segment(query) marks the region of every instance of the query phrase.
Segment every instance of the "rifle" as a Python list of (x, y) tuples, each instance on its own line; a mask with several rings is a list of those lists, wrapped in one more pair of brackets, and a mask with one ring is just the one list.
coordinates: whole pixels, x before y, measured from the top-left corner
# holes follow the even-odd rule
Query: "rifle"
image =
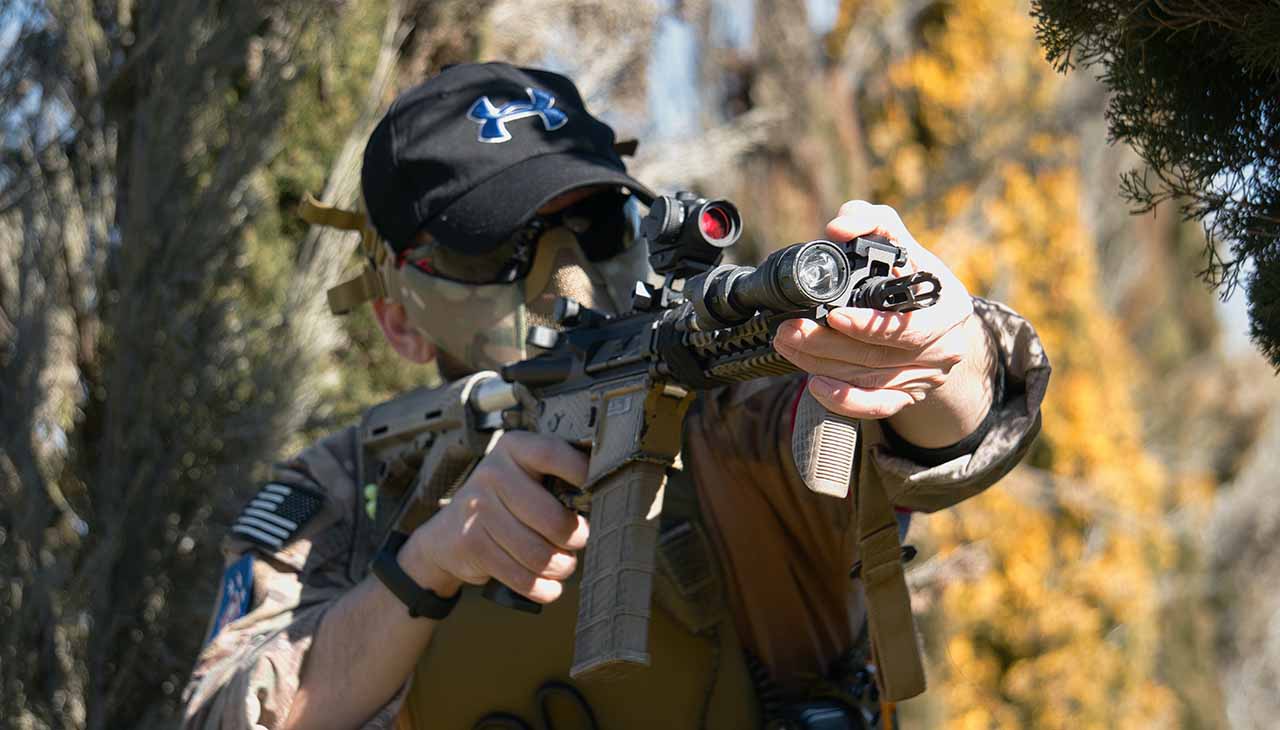
[[(571, 677), (648, 664), (647, 637), (662, 487), (666, 471), (681, 450), (682, 421), (697, 392), (737, 382), (798, 372), (770, 345), (780, 323), (800, 316), (823, 322), (828, 311), (841, 306), (870, 307), (887, 311), (910, 311), (936, 303), (941, 283), (927, 271), (893, 277), (893, 267), (906, 265), (906, 251), (881, 236), (865, 235), (843, 243), (821, 240), (793, 244), (771, 254), (757, 267), (720, 264), (723, 252), (739, 238), (742, 220), (732, 203), (681, 193), (656, 199), (640, 228), (654, 271), (665, 277), (661, 287), (637, 281), (630, 312), (610, 316), (561, 298), (554, 317), (561, 329), (532, 326), (526, 343), (541, 353), (493, 372), (476, 373), (436, 389), (420, 388), (369, 410), (360, 431), (367, 463), (377, 465), (379, 484), (401, 484), (405, 495), (393, 531), (406, 535), (431, 516), (463, 482), (499, 430), (519, 428), (559, 436), (590, 453), (587, 481), (580, 490), (564, 484), (547, 484), (567, 507), (590, 514), (591, 531), (584, 561)], [(850, 486), (857, 441), (857, 420), (828, 412), (805, 390), (798, 408), (792, 446), (795, 462), (808, 488), (842, 498)], [(484, 595), (516, 609), (537, 612), (541, 607), (492, 580)]]

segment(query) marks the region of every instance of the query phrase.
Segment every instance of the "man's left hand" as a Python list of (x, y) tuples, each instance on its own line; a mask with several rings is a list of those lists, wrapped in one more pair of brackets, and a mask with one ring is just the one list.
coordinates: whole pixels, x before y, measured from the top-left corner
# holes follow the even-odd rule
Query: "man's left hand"
[(974, 311), (970, 294), (948, 267), (914, 239), (892, 207), (851, 200), (825, 228), (830, 239), (843, 242), (868, 233), (882, 234), (908, 251), (908, 262), (900, 274), (924, 269), (941, 281), (941, 296), (934, 306), (904, 314), (852, 307), (835, 309), (827, 317), (828, 328), (808, 319), (786, 321), (778, 330), (774, 343), (776, 351), (812, 375), (808, 387), (817, 400), (831, 411), (863, 419), (887, 419), (901, 436), (920, 447), (937, 448), (957, 443), (976, 429), (992, 404), (995, 355), (991, 339)]

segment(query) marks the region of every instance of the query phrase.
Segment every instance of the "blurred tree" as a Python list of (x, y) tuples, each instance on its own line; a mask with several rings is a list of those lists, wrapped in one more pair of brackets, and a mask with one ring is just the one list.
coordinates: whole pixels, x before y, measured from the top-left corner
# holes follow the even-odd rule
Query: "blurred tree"
[(210, 596), (206, 585), (190, 591), (181, 577), (216, 561), (216, 545), (200, 538), (211, 514), (235, 489), (211, 496), (208, 486), (246, 484), (252, 464), (271, 457), (282, 442), (279, 401), (289, 398), (289, 385), (259, 339), (266, 331), (244, 255), (246, 224), (263, 204), (250, 175), (275, 152), (282, 105), (295, 78), (305, 29), (331, 26), (333, 7), (315, 3), (197, 2), (94, 4), (31, 1), (7, 6), (6, 25), (17, 30), (0, 83), (6, 125), (2, 165), (5, 272), (0, 298), (7, 335), (0, 360), (3, 408), (4, 570), (3, 714), (17, 726), (91, 727), (147, 726), (169, 713), (190, 659)]
[[(1112, 138), (1131, 144), (1147, 167), (1124, 175), (1122, 188), (1126, 196), (1144, 211), (1165, 200), (1176, 202), (1185, 216), (1202, 221), (1210, 242), (1205, 276), (1229, 293), (1242, 275), (1247, 278), (1253, 339), (1279, 370), (1280, 364), (1280, 5), (1266, 0), (1203, 2), (1199, 0), (1115, 1), (1036, 0), (1033, 4), (1039, 35), (1049, 59), (1062, 71), (1076, 66), (1101, 67), (1101, 80), (1112, 93), (1106, 112)], [(1214, 247), (1219, 240), (1231, 247), (1227, 259)]]
[(168, 727), (210, 613), (224, 525), (264, 467), (298, 441), (298, 429), (354, 409), (349, 396), (366, 397), (381, 368), (350, 368), (354, 386), (325, 370), (349, 348), (323, 307), (323, 291), (349, 259), (349, 242), (334, 234), (305, 234), (291, 212), (303, 190), (323, 191), (329, 200), (350, 204), (357, 187), (360, 150), (400, 74), (411, 79), (443, 63), (472, 57), (475, 34), (457, 23), (484, 8), (484, 3), (306, 2), (287, 0), (87, 3), (32, 0), (0, 5), (0, 342), (0, 700), (0, 716), (17, 728)]

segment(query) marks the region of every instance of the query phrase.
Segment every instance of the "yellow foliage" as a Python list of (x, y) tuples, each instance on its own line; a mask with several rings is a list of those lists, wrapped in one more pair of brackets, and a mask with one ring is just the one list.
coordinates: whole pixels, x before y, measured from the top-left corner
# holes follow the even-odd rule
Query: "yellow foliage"
[[(1076, 139), (1047, 125), (1066, 83), (1042, 60), (1024, 4), (1007, 0), (969, 0), (943, 5), (942, 17), (925, 23), (919, 50), (900, 59), (887, 71), (892, 91), (867, 133), (870, 148), (884, 163), (878, 196), (898, 205), (917, 238), (945, 258), (974, 293), (994, 292), (1035, 324), (1055, 369), (1045, 407), (1037, 466), (1055, 475), (1049, 487), (1016, 474), (990, 492), (924, 522), (930, 540), (943, 554), (969, 543), (984, 542), (993, 561), (990, 572), (944, 586), (937, 618), (942, 633), (932, 654), (931, 693), (942, 698), (946, 727), (956, 729), (1170, 727), (1176, 722), (1177, 698), (1158, 682), (1157, 657), (1161, 639), (1159, 573), (1174, 561), (1175, 543), (1162, 522), (1168, 501), (1197, 493), (1197, 485), (1175, 487), (1143, 447), (1140, 419), (1133, 402), (1137, 361), (1119, 326), (1100, 305), (1100, 284), (1088, 222), (1081, 219), (1081, 149)], [(958, 160), (998, 160), (951, 187), (922, 197), (930, 173)]]

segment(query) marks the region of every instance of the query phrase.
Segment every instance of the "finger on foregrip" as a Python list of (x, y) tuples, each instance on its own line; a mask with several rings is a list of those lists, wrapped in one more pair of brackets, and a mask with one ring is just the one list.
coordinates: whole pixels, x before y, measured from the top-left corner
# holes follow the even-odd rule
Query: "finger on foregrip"
[(858, 424), (856, 418), (829, 412), (804, 386), (797, 409), (792, 437), (792, 450), (795, 463), (806, 486), (813, 492), (843, 498), (848, 493), (857, 446)]

